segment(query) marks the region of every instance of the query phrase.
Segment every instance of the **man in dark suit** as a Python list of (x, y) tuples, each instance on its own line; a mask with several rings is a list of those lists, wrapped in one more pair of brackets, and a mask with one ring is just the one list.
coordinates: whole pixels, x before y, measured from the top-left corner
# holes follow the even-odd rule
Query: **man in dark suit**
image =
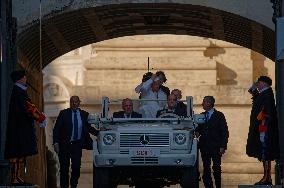
[(114, 112), (113, 114), (113, 118), (142, 118), (142, 115), (138, 113), (133, 111), (133, 103), (131, 99), (127, 98), (125, 99), (123, 99), (122, 103), (122, 107), (123, 111)]
[(213, 162), (213, 172), (215, 183), (216, 188), (221, 188), (221, 158), (227, 148), (228, 139), (229, 135), (227, 124), (225, 117), (223, 113), (214, 109), (215, 100), (213, 96), (205, 96), (202, 103), (206, 120), (204, 124), (199, 125), (196, 130), (196, 136), (199, 137), (199, 146), (203, 163), (203, 182), (206, 188), (213, 188), (213, 184), (211, 176), (211, 159)]
[[(177, 108), (177, 98), (174, 94), (170, 94), (167, 99), (167, 107), (161, 110), (157, 111), (157, 113), (156, 117), (159, 117), (164, 114), (170, 113), (175, 114), (179, 116), (184, 116), (184, 118), (187, 114), (186, 110), (185, 110), (181, 108)], [(166, 117), (168, 117), (167, 115)], [(170, 118), (170, 115), (169, 116)]]
[(99, 132), (88, 123), (88, 117), (89, 113), (79, 108), (80, 104), (80, 100), (78, 96), (72, 96), (70, 99), (70, 108), (65, 109), (60, 111), (59, 115), (56, 121), (53, 131), (53, 135), (54, 151), (58, 154), (60, 166), (60, 184), (61, 188), (69, 188), (69, 174), (70, 158), (71, 160), (71, 169), (72, 169), (70, 181), (71, 188), (77, 188), (78, 180), (80, 176), (80, 171), (82, 151), (83, 145), (86, 140), (89, 136), (89, 132), (95, 136)]

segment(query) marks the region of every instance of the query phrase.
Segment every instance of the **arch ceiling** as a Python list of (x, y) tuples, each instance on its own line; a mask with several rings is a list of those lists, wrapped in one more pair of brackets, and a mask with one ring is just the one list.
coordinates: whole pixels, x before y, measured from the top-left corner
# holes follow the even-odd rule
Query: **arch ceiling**
[[(274, 31), (267, 27), (249, 19), (227, 12), (203, 6), (195, 5), (157, 3), (153, 4), (129, 4), (109, 5), (91, 8), (82, 9), (65, 13), (50, 14), (42, 19), (42, 57), (43, 67), (56, 58), (70, 51), (85, 45), (109, 39), (125, 36), (155, 34), (165, 34), (190, 35), (218, 39), (240, 45), (258, 52), (271, 59), (274, 60), (275, 52), (274, 41), (275, 35)], [(29, 60), (31, 66), (40, 69), (40, 56), (39, 49), (40, 45), (39, 38), (39, 22), (32, 24), (18, 35), (17, 46), (22, 55)]]

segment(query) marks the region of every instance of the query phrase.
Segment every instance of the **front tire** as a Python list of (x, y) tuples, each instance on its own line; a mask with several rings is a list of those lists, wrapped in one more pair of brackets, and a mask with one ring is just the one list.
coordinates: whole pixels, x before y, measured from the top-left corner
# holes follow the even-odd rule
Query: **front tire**
[(99, 167), (95, 167), (93, 164), (93, 188), (113, 188), (116, 186), (112, 185), (110, 170), (109, 168)]
[(184, 169), (182, 173), (181, 180), (180, 184), (182, 188), (199, 188), (199, 179), (198, 175), (199, 177), (198, 168), (195, 166), (191, 167), (188, 167)]

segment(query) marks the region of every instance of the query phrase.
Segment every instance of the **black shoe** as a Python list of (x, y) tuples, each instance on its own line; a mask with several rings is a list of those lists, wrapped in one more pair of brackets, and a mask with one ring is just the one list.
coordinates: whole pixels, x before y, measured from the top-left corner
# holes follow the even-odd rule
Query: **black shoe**
[(273, 185), (272, 182), (272, 180), (267, 180), (263, 182), (262, 185)]
[(263, 181), (259, 180), (261, 181), (255, 183), (254, 185), (272, 185), (272, 180), (267, 180)]
[(257, 182), (253, 185), (264, 185), (261, 183), (265, 182), (261, 180)]
[(26, 182), (13, 182), (15, 183), (11, 183), (11, 185), (16, 187), (17, 186), (33, 186), (34, 184)]

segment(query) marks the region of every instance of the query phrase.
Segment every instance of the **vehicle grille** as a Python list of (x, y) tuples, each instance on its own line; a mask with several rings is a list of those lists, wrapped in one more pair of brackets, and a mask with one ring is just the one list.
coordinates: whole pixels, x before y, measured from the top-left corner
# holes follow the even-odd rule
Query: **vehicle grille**
[[(160, 151), (160, 154), (168, 154), (169, 153), (169, 149), (162, 148)], [(126, 150), (120, 150), (120, 154), (127, 154), (128, 156), (129, 153), (129, 149), (124, 149)]]
[(131, 157), (131, 163), (134, 164), (138, 164), (136, 165), (141, 164), (158, 164), (158, 158), (156, 157)]
[[(167, 147), (169, 148), (170, 143), (169, 134), (167, 133), (121, 133), (120, 136), (120, 148), (139, 147), (159, 147), (159, 148), (163, 147)], [(141, 141), (141, 137), (144, 137), (142, 136), (147, 137), (147, 138), (149, 142), (146, 144), (142, 144)]]
[(129, 150), (120, 150), (120, 154), (129, 154)]

